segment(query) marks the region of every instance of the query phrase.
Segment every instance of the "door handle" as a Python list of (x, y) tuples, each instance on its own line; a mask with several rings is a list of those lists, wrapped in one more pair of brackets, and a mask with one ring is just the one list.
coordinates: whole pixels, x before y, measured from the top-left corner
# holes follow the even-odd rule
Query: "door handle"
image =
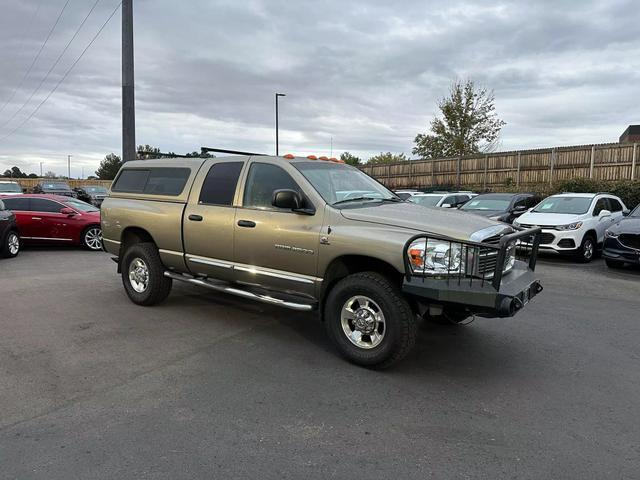
[(203, 220), (203, 217), (200, 215), (192, 214), (188, 216), (188, 219), (191, 221), (197, 221), (199, 222)]
[(32, 217), (32, 220), (42, 220), (42, 218), (40, 217)]
[(246, 220), (239, 220), (237, 223), (238, 226), (248, 228), (254, 228), (256, 225), (256, 223), (252, 221)]

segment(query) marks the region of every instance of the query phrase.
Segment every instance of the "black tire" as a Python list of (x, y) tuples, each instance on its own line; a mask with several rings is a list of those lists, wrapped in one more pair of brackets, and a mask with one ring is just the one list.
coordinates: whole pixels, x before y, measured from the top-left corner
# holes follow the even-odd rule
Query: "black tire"
[[(418, 325), (417, 319), (409, 304), (402, 295), (399, 288), (382, 275), (374, 272), (363, 272), (348, 276), (339, 281), (329, 292), (325, 303), (324, 314), (324, 322), (328, 335), (342, 356), (357, 365), (380, 369), (388, 367), (404, 358), (411, 350), (415, 343)], [(384, 317), (384, 332), (379, 344), (370, 348), (363, 348), (353, 343), (343, 329), (341, 315), (344, 307), (353, 297), (361, 296), (371, 300), (375, 307), (381, 311)], [(372, 337), (365, 334), (361, 338), (370, 338), (373, 343)]]
[(592, 234), (587, 234), (583, 239), (582, 243), (577, 252), (579, 261), (583, 263), (589, 263), (595, 258), (597, 249), (597, 244), (596, 240)]
[[(92, 225), (83, 230), (81, 238), (82, 246), (87, 249), (93, 251), (103, 251), (102, 240), (102, 236), (101, 229), (100, 225)], [(98, 243), (95, 238), (96, 231), (99, 232), (99, 239)]]
[[(0, 255), (4, 258), (12, 258), (16, 257), (19, 253), (21, 248), (21, 243), (20, 238), (15, 230), (11, 230), (7, 232), (7, 233), (2, 244), (2, 248), (0, 251)], [(17, 241), (17, 251), (15, 248)]]
[(611, 259), (605, 258), (605, 262), (608, 268), (618, 269), (623, 268), (625, 263), (620, 261)]
[[(123, 255), (121, 268), (122, 272), (122, 279), (125, 290), (130, 299), (136, 304), (144, 306), (149, 306), (158, 304), (165, 300), (171, 291), (172, 285), (172, 280), (164, 276), (165, 269), (161, 261), (156, 245), (152, 243), (138, 243), (127, 248)], [(130, 278), (130, 270), (133, 262), (139, 260), (144, 264), (147, 273), (146, 282), (142, 281), (137, 284), (138, 286), (142, 285), (146, 288), (137, 291), (132, 280)]]

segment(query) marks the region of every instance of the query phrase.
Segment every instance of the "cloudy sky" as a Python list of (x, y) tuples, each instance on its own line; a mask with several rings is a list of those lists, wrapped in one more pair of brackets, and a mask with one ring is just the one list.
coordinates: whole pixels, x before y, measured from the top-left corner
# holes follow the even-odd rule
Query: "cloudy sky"
[[(180, 153), (196, 150), (202, 145), (270, 153), (274, 151), (274, 91), (288, 94), (280, 103), (281, 152), (329, 154), (332, 140), (334, 155), (346, 150), (366, 158), (381, 151), (410, 153), (414, 136), (425, 129), (452, 80), (469, 78), (494, 90), (498, 115), (507, 122), (501, 137), (501, 150), (615, 141), (628, 124), (640, 122), (640, 10), (633, 0), (572, 1), (548, 0), (510, 2), (403, 0), (298, 0), (135, 0), (137, 142)], [(48, 100), (37, 110), (117, 5), (119, 0), (100, 0), (60, 60), (56, 61), (96, 0), (70, 0), (41, 54), (25, 76), (67, 0), (1, 0), (0, 39), (0, 170), (15, 165), (32, 172), (44, 161), (44, 169), (66, 174), (66, 155), (72, 154), (72, 177), (91, 174), (105, 153), (120, 152), (120, 10)]]

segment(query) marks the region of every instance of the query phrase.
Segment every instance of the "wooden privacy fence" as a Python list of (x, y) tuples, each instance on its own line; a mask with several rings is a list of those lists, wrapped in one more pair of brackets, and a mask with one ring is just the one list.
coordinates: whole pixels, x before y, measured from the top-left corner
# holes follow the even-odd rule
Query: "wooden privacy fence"
[(639, 153), (638, 143), (633, 144), (607, 144), (553, 148), (493, 153), (470, 156), (429, 160), (413, 160), (392, 164), (362, 165), (361, 169), (391, 189), (436, 187), (440, 186), (475, 187), (492, 188), (508, 185), (522, 186), (555, 182), (578, 177), (608, 180), (639, 179), (638, 171)]
[(44, 181), (49, 182), (63, 182), (69, 184), (71, 188), (79, 187), (85, 185), (100, 185), (110, 189), (112, 181), (110, 180), (74, 180), (43, 178), (17, 178), (13, 179), (9, 178), (2, 178), (2, 180), (11, 180), (16, 181), (20, 184), (22, 188), (26, 188), (29, 193), (37, 183)]

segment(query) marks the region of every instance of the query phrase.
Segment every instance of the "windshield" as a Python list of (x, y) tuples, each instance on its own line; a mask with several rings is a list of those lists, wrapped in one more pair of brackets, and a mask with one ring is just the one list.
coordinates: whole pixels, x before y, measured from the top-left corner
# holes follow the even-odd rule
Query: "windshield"
[(56, 190), (64, 190), (66, 191), (71, 190), (69, 186), (67, 184), (63, 183), (45, 183), (41, 185), (43, 189)]
[(437, 203), (442, 199), (443, 195), (431, 195), (427, 196), (414, 196), (409, 199), (410, 201), (423, 206), (433, 207), (437, 206)]
[(65, 202), (66, 205), (77, 210), (84, 212), (96, 212), (100, 211), (99, 209), (87, 203), (83, 202), (79, 200), (70, 200)]
[(512, 200), (508, 199), (498, 198), (477, 198), (472, 199), (462, 206), (460, 210), (482, 210), (501, 211), (507, 211)]
[(561, 197), (550, 197), (541, 202), (533, 211), (537, 213), (575, 214), (586, 214), (588, 211), (593, 198), (588, 197), (577, 197), (563, 196)]
[(0, 183), (0, 193), (22, 193), (22, 189), (19, 184), (11, 183)]
[(327, 203), (334, 205), (339, 202), (360, 199), (393, 199), (400, 201), (393, 193), (364, 173), (356, 168), (343, 164), (323, 162), (292, 163), (312, 185)]
[(89, 187), (84, 187), (84, 188), (87, 193), (100, 194), (107, 194), (108, 192), (106, 188), (105, 187), (97, 186), (87, 186)]

